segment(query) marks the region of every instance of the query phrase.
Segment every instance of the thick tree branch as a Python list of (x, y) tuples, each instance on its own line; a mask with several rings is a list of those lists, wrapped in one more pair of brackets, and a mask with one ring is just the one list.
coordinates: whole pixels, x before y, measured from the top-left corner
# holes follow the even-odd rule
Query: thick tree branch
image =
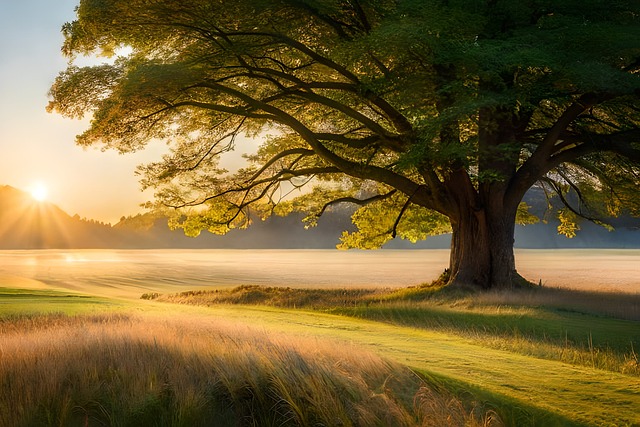
[(640, 143), (640, 129), (635, 129), (607, 135), (593, 134), (585, 134), (578, 138), (584, 142), (580, 143), (576, 142), (574, 147), (563, 150), (551, 157), (548, 163), (552, 169), (562, 163), (572, 161), (580, 157), (596, 151), (606, 152), (607, 151), (615, 153), (635, 162), (640, 162), (640, 149), (633, 147), (632, 142)]
[(268, 114), (262, 114), (254, 112), (249, 109), (244, 108), (230, 107), (218, 104), (209, 103), (193, 101), (182, 101), (180, 102), (172, 103), (162, 110), (158, 110), (155, 114), (165, 111), (182, 107), (193, 107), (215, 111), (226, 113), (242, 117), (246, 117), (258, 119), (275, 120), (275, 116)]
[(338, 143), (351, 148), (362, 149), (372, 147), (382, 147), (397, 153), (403, 152), (404, 144), (399, 138), (385, 138), (375, 134), (357, 138), (349, 137), (343, 134), (329, 133), (315, 133), (316, 138), (321, 141), (329, 141)]
[[(602, 94), (588, 93), (581, 96), (567, 108), (555, 122), (553, 126), (549, 129), (544, 138), (532, 154), (514, 175), (509, 184), (506, 197), (512, 200), (521, 200), (527, 190), (537, 181), (552, 169), (562, 162), (565, 157), (570, 157), (574, 153), (566, 154), (568, 150), (563, 151), (552, 160), (551, 157), (558, 141), (569, 126), (577, 117), (595, 105), (611, 98), (612, 96), (608, 94)], [(576, 154), (581, 153), (576, 149)], [(583, 151), (588, 152), (588, 150), (580, 149)]]
[(210, 196), (190, 201), (183, 201), (179, 204), (167, 205), (167, 207), (177, 209), (187, 207), (192, 207), (201, 205), (209, 201), (223, 197), (231, 194), (247, 192), (252, 190), (264, 184), (269, 184), (288, 181), (293, 177), (298, 177), (339, 173), (340, 171), (337, 167), (329, 167), (314, 167), (295, 170), (296, 169), (282, 169), (275, 174), (267, 178), (250, 182), (245, 181), (243, 185), (233, 186)]
[(214, 82), (201, 84), (205, 87), (219, 90), (222, 92), (235, 97), (246, 103), (254, 109), (264, 111), (273, 121), (287, 126), (303, 138), (318, 155), (330, 164), (334, 165), (341, 171), (348, 175), (363, 179), (371, 179), (388, 185), (408, 195), (416, 194), (413, 202), (425, 207), (440, 211), (441, 207), (435, 206), (426, 187), (416, 183), (404, 176), (387, 169), (377, 166), (358, 163), (345, 159), (328, 149), (318, 140), (310, 129), (290, 114), (274, 106), (255, 99), (243, 92)]
[(295, 95), (321, 105), (323, 105), (340, 112), (346, 116), (362, 124), (375, 133), (385, 138), (391, 138), (394, 136), (376, 121), (368, 117), (359, 111), (331, 98), (320, 95), (312, 92), (300, 91), (290, 92)]
[[(270, 105), (271, 102), (278, 98), (289, 96), (296, 96), (329, 107), (362, 124), (373, 132), (379, 135), (385, 140), (397, 140), (394, 135), (390, 133), (375, 121), (363, 114), (347, 105), (326, 97), (309, 92), (299, 91), (290, 91), (272, 96), (266, 100), (264, 99), (259, 100), (252, 97), (239, 90), (231, 88), (220, 83), (211, 81), (192, 85), (191, 88), (207, 88), (219, 91), (231, 95), (240, 99), (247, 104), (252, 105), (259, 109), (265, 110), (264, 106)], [(254, 112), (250, 112), (252, 109), (240, 110), (236, 108), (222, 106), (217, 106), (217, 110), (236, 114), (245, 115), (254, 118), (269, 118), (273, 120), (273, 116), (263, 115)], [(194, 106), (202, 108), (215, 109), (214, 104), (204, 103), (200, 103), (193, 101), (185, 101), (170, 105), (175, 106)], [(278, 111), (284, 112), (278, 108)]]
[[(380, 110), (379, 112), (389, 120), (399, 132), (406, 133), (412, 133), (412, 127), (408, 120), (385, 100), (377, 95), (372, 91), (353, 83), (331, 81), (305, 82), (289, 73), (268, 68), (260, 67), (251, 67), (243, 64), (238, 68), (243, 68), (249, 71), (245, 76), (255, 78), (263, 78), (270, 81), (287, 93), (295, 93), (296, 89), (308, 89), (304, 93), (314, 97), (317, 103), (321, 96), (311, 91), (313, 89), (323, 89), (344, 91), (363, 98), (371, 103)], [(339, 103), (331, 106), (348, 115), (360, 114), (357, 110), (348, 109), (352, 111), (348, 112), (344, 108), (348, 108), (345, 104)], [(294, 83), (294, 87), (286, 88), (271, 77), (277, 77), (288, 81)], [(361, 114), (357, 120), (362, 121), (363, 119), (367, 121), (369, 128), (374, 122)], [(322, 97), (332, 103), (337, 102), (330, 98)], [(269, 76), (260, 76), (259, 72)], [(285, 96), (281, 94), (273, 96), (280, 97)], [(379, 129), (377, 133), (381, 133)]]
[(364, 206), (372, 203), (377, 201), (384, 200), (394, 195), (398, 191), (394, 189), (384, 194), (377, 195), (364, 199), (359, 199), (352, 197), (344, 197), (340, 198), (327, 202), (315, 216), (319, 218), (323, 215), (326, 210), (331, 206), (336, 204), (345, 203), (358, 204), (356, 205)]
[(318, 53), (301, 42), (291, 38), (281, 33), (276, 33), (256, 31), (237, 31), (223, 32), (219, 29), (219, 35), (224, 35), (227, 37), (247, 37), (266, 38), (274, 40), (274, 42), (288, 46), (302, 53), (327, 68), (336, 72), (341, 76), (355, 83), (360, 83), (358, 78), (345, 67), (326, 57)]

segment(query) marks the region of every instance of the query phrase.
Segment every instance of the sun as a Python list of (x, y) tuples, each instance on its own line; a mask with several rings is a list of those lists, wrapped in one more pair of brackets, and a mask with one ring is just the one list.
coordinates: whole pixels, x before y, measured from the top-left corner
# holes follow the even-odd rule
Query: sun
[(48, 195), (48, 190), (45, 184), (41, 182), (36, 182), (38, 183), (33, 184), (30, 189), (30, 193), (33, 198), (38, 201), (41, 202), (46, 200)]

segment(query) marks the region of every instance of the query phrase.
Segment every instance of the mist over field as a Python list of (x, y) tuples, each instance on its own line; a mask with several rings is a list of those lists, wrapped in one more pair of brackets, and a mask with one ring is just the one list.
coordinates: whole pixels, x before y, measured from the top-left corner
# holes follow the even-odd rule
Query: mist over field
[[(6, 283), (20, 281), (20, 287), (55, 288), (108, 296), (138, 297), (145, 292), (175, 292), (200, 288), (232, 287), (245, 284), (273, 286), (330, 288), (341, 287), (388, 287), (395, 288), (418, 285), (436, 279), (448, 264), (449, 250), (393, 250), (371, 251), (299, 250), (40, 250), (36, 251), (0, 251), (3, 262), (0, 266), (0, 278)], [(520, 272), (530, 280), (546, 286), (635, 293), (640, 292), (640, 250), (517, 250), (516, 257)]]

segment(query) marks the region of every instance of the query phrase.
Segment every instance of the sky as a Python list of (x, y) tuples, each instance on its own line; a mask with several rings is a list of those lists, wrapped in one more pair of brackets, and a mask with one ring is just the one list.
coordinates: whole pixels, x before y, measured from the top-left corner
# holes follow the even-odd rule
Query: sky
[(67, 60), (60, 52), (63, 40), (60, 27), (66, 22), (73, 20), (77, 0), (0, 0), (0, 185), (9, 185), (27, 192), (39, 185), (47, 188), (47, 199), (71, 214), (114, 224), (121, 216), (135, 214), (141, 211), (140, 204), (153, 198), (152, 192), (141, 192), (135, 172), (136, 165), (157, 159), (166, 148), (163, 144), (157, 144), (142, 152), (122, 155), (112, 151), (103, 152), (98, 148), (85, 149), (75, 145), (75, 136), (88, 127), (88, 120), (74, 120), (44, 111), (49, 99), (47, 93), (57, 74), (66, 68)]

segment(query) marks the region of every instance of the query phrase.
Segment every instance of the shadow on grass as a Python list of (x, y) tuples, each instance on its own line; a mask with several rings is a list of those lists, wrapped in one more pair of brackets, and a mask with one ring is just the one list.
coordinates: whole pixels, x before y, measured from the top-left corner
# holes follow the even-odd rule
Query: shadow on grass
[(507, 349), (523, 354), (630, 374), (640, 374), (640, 363), (636, 349), (640, 348), (640, 328), (635, 318), (640, 310), (640, 295), (602, 293), (538, 287), (505, 291), (473, 292), (428, 285), (398, 289), (304, 289), (246, 285), (224, 290), (192, 291), (169, 295), (145, 294), (142, 298), (175, 303), (207, 306), (221, 304), (246, 304), (290, 308), (320, 310), (329, 313), (418, 328), (436, 330), (465, 337), (485, 346)]
[[(408, 326), (451, 331), (460, 330), (503, 336), (525, 336), (532, 340), (571, 343), (588, 343), (592, 346), (622, 351), (640, 347), (640, 329), (635, 321), (628, 321), (624, 313), (634, 313), (636, 306), (640, 307), (640, 295), (624, 295), (554, 289), (538, 289), (473, 293), (427, 286), (405, 288), (397, 290), (383, 289), (305, 289), (244, 285), (232, 289), (218, 290), (189, 291), (171, 295), (145, 294), (142, 298), (177, 303), (207, 306), (218, 304), (240, 304), (261, 305), (288, 308), (305, 308)], [(617, 308), (618, 315), (612, 314), (613, 306)]]
[[(268, 336), (263, 331), (238, 329), (235, 325), (223, 323), (218, 325), (186, 317), (169, 319), (128, 316), (34, 316), (15, 317), (11, 333), (5, 334), (0, 369), (0, 425), (5, 426), (236, 426), (250, 425), (291, 427), (321, 425), (365, 426), (374, 425), (451, 427), (462, 425), (473, 427), (501, 426), (499, 419), (489, 418), (480, 405), (458, 401), (449, 393), (439, 393), (406, 366), (384, 360), (368, 352), (310, 340)], [(416, 406), (416, 400), (426, 404)]]
[(529, 340), (540, 342), (554, 342), (566, 345), (580, 345), (625, 352), (640, 346), (640, 329), (636, 322), (593, 316), (580, 313), (552, 310), (521, 310), (505, 308), (474, 310), (436, 305), (394, 303), (352, 307), (331, 308), (330, 313), (344, 315), (406, 326), (451, 332), (463, 332), (474, 335), (478, 334), (505, 337), (525, 337)]
[(416, 370), (418, 374), (437, 391), (441, 389), (451, 393), (461, 400), (479, 402), (485, 410), (492, 410), (499, 414), (505, 426), (534, 426), (557, 427), (584, 427), (591, 424), (581, 423), (558, 414), (530, 405), (508, 396), (488, 391), (470, 383), (453, 379), (449, 377), (422, 370)]

